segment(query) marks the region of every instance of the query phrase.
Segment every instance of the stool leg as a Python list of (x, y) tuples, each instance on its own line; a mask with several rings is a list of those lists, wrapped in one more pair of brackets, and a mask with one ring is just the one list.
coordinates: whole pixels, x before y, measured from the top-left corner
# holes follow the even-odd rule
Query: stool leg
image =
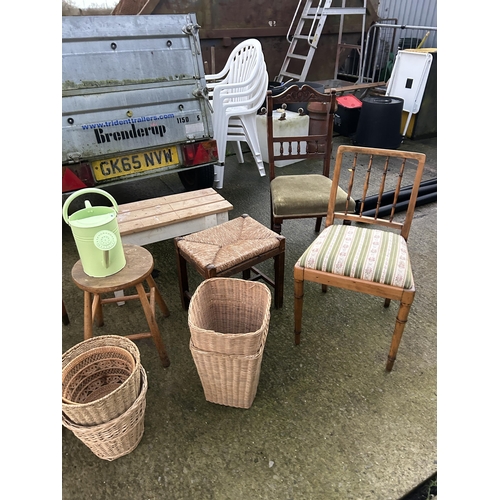
[(170, 363), (167, 352), (160, 334), (158, 326), (154, 316), (154, 304), (150, 304), (143, 286), (141, 283), (136, 284), (136, 289), (140, 299), (150, 330), (154, 342), (160, 357), (161, 362), (164, 367), (168, 367)]
[(155, 290), (155, 301), (158, 305), (164, 317), (168, 317), (170, 314), (170, 312), (163, 298), (160, 293), (158, 288), (152, 276), (151, 275), (146, 278), (150, 289), (154, 288)]
[(94, 294), (93, 298), (92, 309), (92, 316), (93, 320), (98, 327), (102, 327), (104, 324), (103, 312), (102, 307), (101, 299), (99, 294)]
[(92, 296), (90, 292), (84, 290), (84, 340), (92, 338), (93, 325), (92, 310)]
[(189, 287), (187, 271), (187, 264), (185, 259), (181, 256), (176, 244), (175, 242), (178, 274), (179, 286), (182, 307), (186, 310), (188, 310), (189, 302)]
[[(284, 286), (284, 275), (285, 259), (285, 255), (284, 250), (274, 257), (275, 283), (275, 297), (274, 297), (276, 309), (282, 308), (283, 304)], [(284, 244), (284, 239), (282, 243)]]
[(64, 325), (69, 325), (70, 322), (69, 318), (64, 301), (63, 299), (62, 304), (62, 321)]

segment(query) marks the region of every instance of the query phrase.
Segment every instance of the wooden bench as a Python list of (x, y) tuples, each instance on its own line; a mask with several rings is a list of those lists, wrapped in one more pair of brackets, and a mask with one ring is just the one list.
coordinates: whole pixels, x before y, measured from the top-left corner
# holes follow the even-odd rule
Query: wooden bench
[(200, 190), (171, 195), (124, 204), (118, 206), (117, 220), (122, 242), (128, 244), (143, 245), (165, 240), (203, 230), (228, 221), (228, 213), (234, 207), (212, 188)]

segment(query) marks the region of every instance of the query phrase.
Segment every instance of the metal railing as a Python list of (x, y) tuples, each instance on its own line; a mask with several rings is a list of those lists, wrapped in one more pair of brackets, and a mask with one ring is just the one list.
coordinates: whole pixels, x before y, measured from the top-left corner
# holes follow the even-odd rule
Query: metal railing
[[(383, 22), (373, 24), (367, 32), (364, 57), (362, 59), (362, 63), (359, 69), (359, 74), (358, 83), (365, 83), (383, 81), (387, 82), (390, 77), (397, 52), (400, 50), (415, 48), (437, 47), (437, 38), (434, 32), (437, 32), (437, 27), (403, 25), (393, 24), (388, 24), (395, 19), (387, 19), (388, 23)], [(432, 45), (428, 44), (432, 41)]]

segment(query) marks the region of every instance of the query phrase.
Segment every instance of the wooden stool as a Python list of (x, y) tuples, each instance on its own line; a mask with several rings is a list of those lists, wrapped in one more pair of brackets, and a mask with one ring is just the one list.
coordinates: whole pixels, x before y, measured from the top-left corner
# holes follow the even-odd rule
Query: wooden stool
[[(185, 236), (174, 238), (177, 260), (180, 292), (182, 305), (187, 311), (191, 295), (189, 291), (187, 268), (187, 262), (191, 263), (200, 275), (205, 279), (216, 277), (230, 277), (242, 271), (244, 279), (256, 280), (261, 279), (274, 288), (274, 298), (275, 308), (281, 308), (283, 304), (285, 248), (285, 237), (274, 232), (245, 214), (237, 218), (208, 229)], [(274, 281), (261, 272), (255, 266), (271, 257), (274, 258)]]
[[(117, 273), (107, 277), (90, 277), (84, 271), (80, 259), (74, 266), (72, 270), (72, 278), (75, 284), (84, 291), (84, 341), (93, 336), (93, 326), (94, 320), (99, 327), (104, 324), (102, 304), (140, 299), (150, 330), (150, 332), (127, 335), (125, 336), (132, 340), (144, 338), (152, 338), (158, 351), (162, 365), (167, 368), (170, 364), (166, 349), (163, 343), (155, 317), (155, 304), (157, 304), (165, 317), (169, 316), (169, 311), (160, 293), (152, 276), (154, 261), (150, 252), (141, 246), (131, 245), (123, 245), (126, 261), (125, 267)], [(102, 299), (101, 294), (113, 292), (135, 287), (137, 294)], [(146, 292), (143, 285), (144, 280), (148, 283), (150, 292)]]

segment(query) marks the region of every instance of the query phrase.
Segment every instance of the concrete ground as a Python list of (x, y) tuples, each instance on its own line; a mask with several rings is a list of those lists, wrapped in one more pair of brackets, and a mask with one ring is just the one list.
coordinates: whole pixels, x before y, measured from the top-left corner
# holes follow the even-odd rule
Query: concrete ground
[[(67, 429), (62, 427), (62, 499), (67, 500), (109, 499), (132, 500), (237, 500), (241, 499), (298, 500), (398, 500), (437, 470), (437, 203), (417, 207), (409, 241), (417, 292), (392, 373), (384, 371), (398, 304), (394, 303), (384, 310), (382, 299), (340, 290), (331, 290), (325, 296), (316, 285), (306, 283), (301, 346), (293, 343), (293, 264), (315, 236), (313, 220), (285, 221), (283, 228), (286, 244), (284, 308), (271, 311), (270, 329), (264, 352), (258, 392), (251, 408), (247, 410), (207, 403), (189, 348), (188, 313), (181, 308), (172, 240), (145, 246), (154, 255), (158, 286), (172, 313), (167, 319), (157, 314), (159, 325), (172, 365), (163, 369), (151, 339), (137, 341), (149, 381), (144, 436), (135, 451), (112, 462), (99, 459)], [(230, 219), (245, 213), (269, 226), (269, 178), (259, 176), (251, 155), (247, 153), (245, 164), (239, 165), (234, 156), (228, 158), (224, 186), (219, 192), (234, 205)], [(62, 327), (62, 353), (83, 339), (83, 294), (71, 281), (70, 270), (79, 257), (69, 227), (62, 223), (62, 290), (71, 323)], [(97, 334), (126, 334), (145, 330), (145, 320), (137, 304), (129, 303), (125, 307), (105, 306), (105, 324)], [(134, 195), (124, 188), (109, 190), (119, 203), (167, 194), (184, 190), (174, 174), (134, 188)], [(427, 153), (426, 178), (437, 177), (437, 138), (405, 141), (401, 148)], [(199, 283), (198, 275), (190, 274), (191, 284)], [(334, 148), (347, 139), (334, 138)], [(272, 275), (271, 263), (262, 269)]]

